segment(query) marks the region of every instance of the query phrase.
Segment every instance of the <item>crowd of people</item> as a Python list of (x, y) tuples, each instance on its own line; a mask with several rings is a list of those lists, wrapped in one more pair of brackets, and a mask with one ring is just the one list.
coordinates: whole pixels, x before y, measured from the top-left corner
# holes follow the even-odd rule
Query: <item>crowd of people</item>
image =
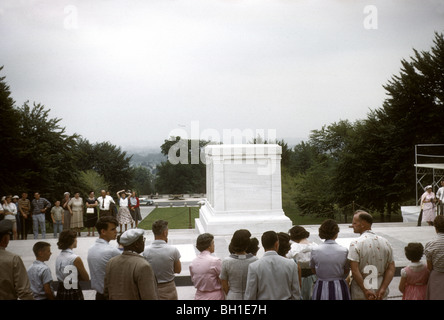
[(29, 200), (26, 192), (22, 193), (21, 198), (17, 195), (9, 195), (2, 197), (0, 209), (0, 218), (12, 221), (12, 239), (17, 240), (21, 239), (26, 240), (31, 229), (36, 240), (41, 232), (42, 239), (46, 239), (46, 220), (50, 220), (53, 226), (54, 238), (57, 238), (61, 231), (70, 229), (76, 232), (81, 236), (81, 231), (86, 227), (88, 231), (87, 236), (95, 236), (95, 225), (99, 216), (113, 215), (118, 220), (121, 232), (128, 229), (128, 224), (132, 228), (137, 226), (142, 219), (140, 212), (140, 202), (135, 192), (128, 192), (121, 190), (117, 192), (118, 205), (116, 207), (116, 202), (107, 191), (101, 189), (101, 195), (97, 198), (94, 191), (90, 191), (84, 201), (79, 192), (76, 192), (72, 198), (69, 192), (64, 193), (63, 199), (57, 200), (53, 204), (48, 200), (41, 196), (39, 192), (34, 192), (34, 199)]
[[(337, 223), (330, 219), (324, 221), (319, 228), (319, 237), (325, 241), (319, 245), (309, 241), (309, 232), (301, 226), (293, 226), (288, 233), (271, 231), (264, 232), (261, 237), (261, 243), (265, 253), (258, 259), (259, 241), (246, 229), (236, 230), (228, 247), (230, 255), (222, 260), (214, 255), (215, 247), (214, 236), (208, 233), (200, 234), (196, 240), (196, 247), (199, 253), (189, 266), (191, 281), (196, 289), (195, 300), (380, 300), (388, 298), (389, 286), (395, 274), (393, 250), (388, 240), (372, 231), (373, 218), (369, 213), (358, 210), (354, 215), (352, 225), (354, 232), (360, 234), (347, 249), (336, 242), (340, 230)], [(121, 224), (113, 215), (104, 215), (97, 220), (95, 226), (99, 237), (88, 251), (87, 259), (89, 275), (80, 256), (76, 254), (78, 232), (73, 229), (60, 231), (57, 244), (60, 252), (55, 261), (55, 269), (58, 283), (56, 294), (51, 286), (52, 278), (51, 271), (46, 263), (52, 254), (50, 243), (37, 241), (32, 248), (36, 258), (35, 262), (26, 270), (20, 257), (6, 250), (9, 241), (13, 223), (10, 219), (0, 220), (0, 299), (46, 299), (79, 300), (84, 298), (79, 282), (89, 280), (98, 300), (132, 300), (147, 299), (178, 300), (174, 278), (182, 270), (180, 250), (168, 243), (168, 221), (156, 220), (152, 226), (154, 239), (150, 245), (145, 246), (145, 231), (138, 228), (129, 229), (118, 236), (118, 228)], [(444, 300), (444, 216), (439, 215), (433, 220), (437, 236), (424, 246), (420, 243), (409, 243), (405, 248), (405, 255), (412, 262), (401, 270), (400, 290), (405, 300)], [(120, 248), (109, 243), (116, 238)], [(99, 204), (105, 206), (106, 195)], [(420, 262), (425, 254), (427, 264)]]

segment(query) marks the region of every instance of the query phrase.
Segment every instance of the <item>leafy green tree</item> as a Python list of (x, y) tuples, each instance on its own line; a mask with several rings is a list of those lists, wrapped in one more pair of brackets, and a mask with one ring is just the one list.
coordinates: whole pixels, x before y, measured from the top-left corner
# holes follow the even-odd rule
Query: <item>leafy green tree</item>
[[(157, 176), (155, 180), (155, 190), (160, 193), (170, 193), (174, 194), (193, 193), (206, 193), (206, 165), (199, 160), (203, 148), (210, 142), (201, 140), (197, 141), (182, 139), (178, 137), (169, 140), (165, 140), (161, 147), (162, 154), (169, 156), (173, 155), (174, 160), (180, 159), (184, 161), (171, 161), (171, 158), (167, 161), (160, 164), (157, 168)], [(172, 150), (177, 152), (170, 152), (170, 148), (177, 148)], [(186, 154), (179, 154), (184, 151)], [(192, 146), (199, 146), (197, 148)]]
[(29, 102), (25, 102), (18, 110), (19, 128), (20, 132), (19, 139), (21, 143), (19, 153), (20, 158), (26, 160), (25, 164), (18, 169), (17, 176), (27, 190), (34, 191), (39, 191), (47, 197), (54, 199), (62, 197), (64, 191), (68, 190), (78, 178), (78, 173), (75, 165), (77, 141), (78, 135), (67, 135), (64, 128), (59, 125), (61, 119), (49, 117), (50, 109), (46, 109), (43, 105), (34, 103), (31, 108)]
[[(0, 77), (0, 116), (1, 120), (0, 131), (0, 145), (2, 146), (0, 166), (0, 193), (4, 195), (13, 193), (19, 188), (23, 190), (24, 186), (21, 182), (20, 175), (18, 175), (20, 168), (25, 165), (25, 159), (22, 158), (18, 152), (22, 144), (20, 140), (19, 121), (19, 112), (14, 108), (15, 102), (11, 95), (10, 86), (5, 82), (6, 77)], [(2, 65), (0, 71), (2, 71), (3, 67)]]
[(133, 178), (131, 182), (131, 189), (135, 191), (139, 194), (148, 195), (153, 193), (153, 180), (154, 178), (150, 171), (147, 168), (140, 166), (134, 168), (133, 174)]
[(109, 189), (114, 191), (131, 188), (131, 182), (133, 179), (134, 172), (130, 165), (131, 156), (127, 156), (126, 151), (122, 151), (120, 147), (113, 145), (109, 142), (103, 142), (92, 144), (87, 139), (80, 139), (78, 142), (78, 155), (77, 166), (80, 171), (84, 171), (93, 170), (103, 177), (105, 181), (109, 186)]
[(83, 195), (87, 195), (90, 191), (94, 191), (98, 196), (100, 190), (105, 189), (103, 190), (108, 190), (109, 186), (105, 180), (104, 177), (99, 174), (95, 171), (91, 169), (86, 171), (81, 171), (79, 175), (79, 183), (81, 190), (79, 190)]

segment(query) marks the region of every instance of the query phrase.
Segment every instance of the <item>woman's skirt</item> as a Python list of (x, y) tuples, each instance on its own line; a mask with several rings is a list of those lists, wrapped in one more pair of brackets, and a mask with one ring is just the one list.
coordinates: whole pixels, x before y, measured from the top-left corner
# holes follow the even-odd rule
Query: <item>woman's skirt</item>
[(134, 222), (134, 221), (131, 216), (129, 208), (125, 206), (121, 206), (119, 209), (117, 216), (117, 219), (120, 224), (130, 224)]
[[(315, 274), (307, 275), (309, 276), (304, 276), (304, 273), (309, 274), (303, 271), (308, 270), (306, 269), (302, 269), (301, 284), (301, 294), (302, 300), (310, 300), (312, 296), (313, 289), (316, 282), (317, 278)], [(311, 273), (311, 269), (310, 271), (309, 273)]]
[(326, 281), (317, 279), (319, 280), (315, 284), (313, 289), (312, 300), (350, 300), (350, 293), (349, 288), (347, 284), (344, 279)]
[(91, 228), (95, 227), (96, 221), (97, 223), (98, 215), (97, 217), (97, 212), (98, 211), (94, 210), (94, 213), (87, 213), (86, 215), (86, 219), (85, 224), (84, 222), (85, 227)]
[(130, 212), (133, 220), (136, 221), (141, 221), (142, 219), (140, 211), (140, 208), (139, 207), (135, 207), (133, 211), (131, 208)]
[(64, 284), (64, 283), (59, 281), (58, 287), (56, 295), (56, 300), (84, 300), (83, 292), (79, 286), (77, 289), (65, 289)]
[(432, 223), (436, 216), (435, 207), (432, 203), (424, 203), (423, 206), (423, 212), (422, 221), (432, 221)]
[(78, 210), (74, 209), (72, 210), (73, 214), (71, 217), (70, 228), (78, 232), (84, 227), (83, 220), (83, 211), (82, 209)]
[(427, 291), (426, 300), (444, 300), (444, 273), (436, 271), (437, 270), (432, 270), (430, 274), (427, 287)]

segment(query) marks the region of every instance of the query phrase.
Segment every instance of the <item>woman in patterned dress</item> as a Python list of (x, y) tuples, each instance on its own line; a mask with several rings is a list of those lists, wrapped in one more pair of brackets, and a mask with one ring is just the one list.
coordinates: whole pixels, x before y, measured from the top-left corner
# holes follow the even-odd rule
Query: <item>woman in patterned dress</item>
[(427, 221), (428, 225), (433, 226), (433, 220), (434, 220), (436, 216), (435, 207), (435, 195), (432, 191), (432, 187), (433, 186), (429, 185), (425, 187), (426, 192), (425, 190), (424, 194), (421, 197), (421, 206), (423, 210), (423, 214), (422, 221)]
[(83, 200), (78, 192), (76, 192), (74, 198), (72, 198), (69, 202), (67, 206), (70, 213), (71, 217), (70, 229), (76, 231), (74, 232), (78, 232), (78, 236), (81, 236), (81, 231), (84, 227), (83, 220), (84, 205)]
[(133, 224), (134, 222), (128, 207), (129, 203), (129, 199), (126, 194), (125, 190), (117, 191), (117, 195), (119, 199), (119, 210), (117, 215), (117, 219), (119, 223), (120, 227), (120, 233), (122, 233), (122, 225), (125, 225), (125, 231), (127, 231), (127, 225), (129, 224)]

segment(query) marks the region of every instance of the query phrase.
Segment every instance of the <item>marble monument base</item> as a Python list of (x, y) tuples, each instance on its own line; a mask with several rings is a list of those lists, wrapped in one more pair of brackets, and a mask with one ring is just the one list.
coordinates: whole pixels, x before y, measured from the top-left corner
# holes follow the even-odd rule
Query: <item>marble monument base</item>
[(249, 211), (245, 210), (241, 211), (216, 213), (209, 203), (205, 200), (205, 205), (202, 206), (199, 212), (199, 218), (195, 220), (195, 227), (201, 234), (206, 232), (215, 235), (232, 235), (236, 230), (243, 229), (247, 229), (253, 234), (261, 234), (266, 231), (272, 230), (276, 232), (287, 232), (292, 226), (292, 221), (286, 216), (282, 210), (277, 210), (274, 212)]

